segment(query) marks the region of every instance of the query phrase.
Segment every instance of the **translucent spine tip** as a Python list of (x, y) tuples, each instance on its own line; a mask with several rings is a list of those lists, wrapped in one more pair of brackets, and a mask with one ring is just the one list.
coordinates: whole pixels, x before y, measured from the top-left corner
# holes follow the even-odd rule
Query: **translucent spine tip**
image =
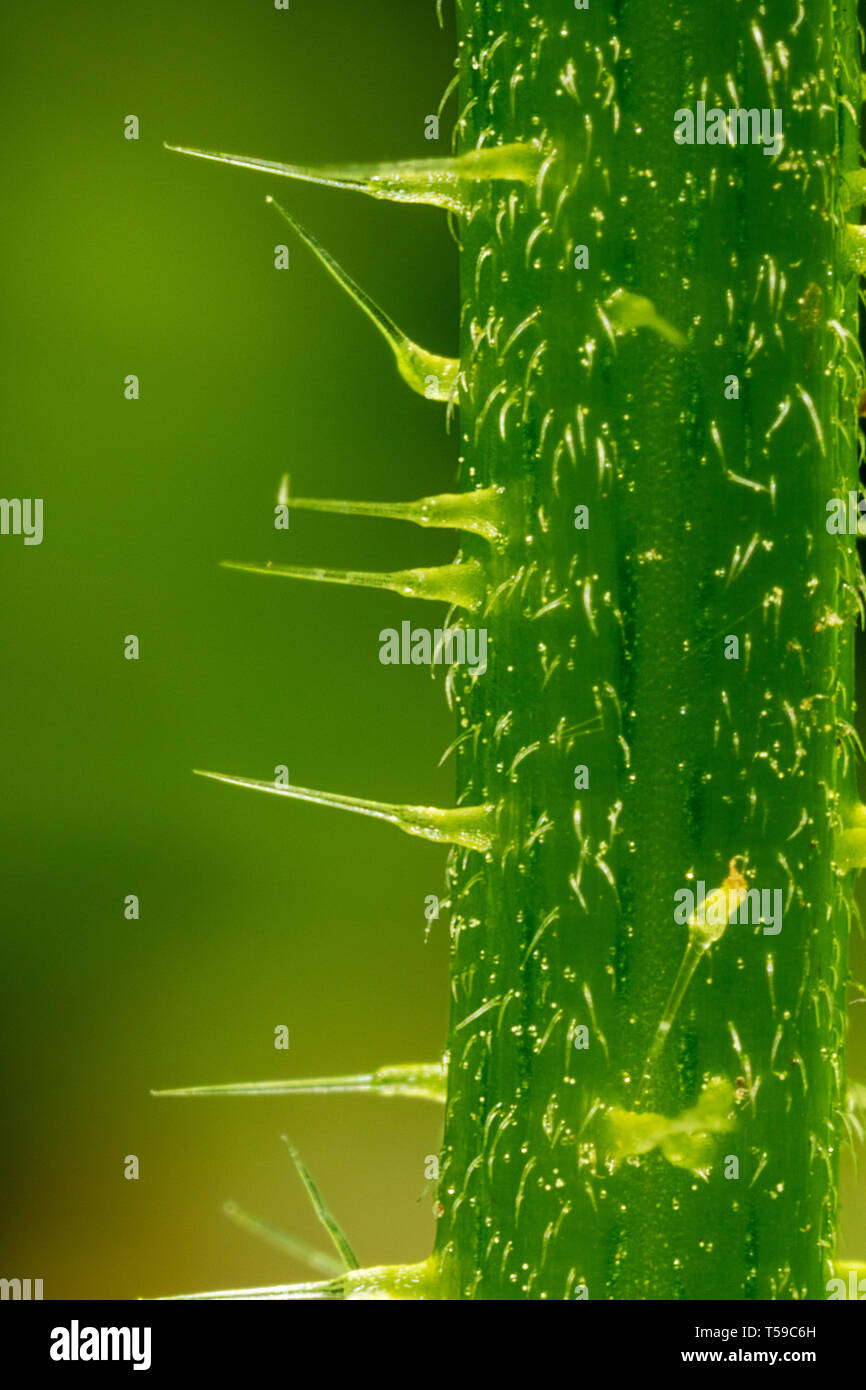
[(407, 597), (446, 602), (475, 613), (484, 606), (486, 595), (483, 568), (479, 562), (472, 560), (448, 565), (381, 573), (341, 569), (232, 562), (223, 562), (223, 567), (244, 572), (309, 581), (371, 588), (395, 592)]
[(445, 1102), (445, 1071), (441, 1063), (383, 1067), (369, 1073), (341, 1076), (224, 1084), (151, 1091), (151, 1095), (158, 1097), (224, 1096), (271, 1096), (333, 1094), (360, 1094), (421, 1099), (441, 1103)]
[(463, 194), (463, 186), (480, 181), (504, 180), (527, 184), (535, 183), (545, 156), (533, 145), (516, 143), (466, 153), (459, 156), (363, 165), (328, 166), (310, 167), (166, 144), (166, 149), (186, 155), (300, 181), (361, 192), (377, 199), (436, 206), (460, 215), (469, 215), (469, 201)]
[(493, 542), (501, 542), (506, 538), (507, 530), (505, 492), (504, 488), (487, 488), (464, 494), (439, 494), (408, 502), (374, 502), (311, 498), (294, 498), (289, 495), (288, 474), (281, 481), (279, 500), (291, 508), (332, 514), (364, 516), (407, 521), (422, 527), (460, 530), (473, 533)]
[(408, 834), (435, 842), (452, 844), (485, 853), (493, 847), (496, 808), (491, 805), (449, 808), (445, 809), (383, 803), (300, 787), (288, 786), (196, 769), (195, 774), (231, 785), (243, 787), (289, 798), (350, 811), (392, 823)]
[(275, 199), (269, 196), (266, 201), (274, 206), (322, 264), (378, 329), (393, 350), (398, 370), (406, 383), (425, 398), (448, 402), (455, 392), (459, 368), (459, 360), (429, 353), (410, 340), (391, 319), (342, 268), (311, 233), (307, 232)]
[(277, 1229), (260, 1219), (244, 1211), (233, 1202), (226, 1202), (223, 1207), (224, 1214), (241, 1229), (292, 1258), (307, 1265), (318, 1273), (331, 1278), (341, 1275), (344, 1271), (343, 1261), (316, 1249), (307, 1243)]

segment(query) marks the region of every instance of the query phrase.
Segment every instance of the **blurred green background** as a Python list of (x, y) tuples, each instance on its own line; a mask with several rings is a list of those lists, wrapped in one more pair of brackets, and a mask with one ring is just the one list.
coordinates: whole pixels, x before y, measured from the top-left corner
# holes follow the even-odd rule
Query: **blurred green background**
[[(457, 351), (457, 255), (444, 216), (181, 158), (162, 149), (163, 140), (304, 164), (447, 153), (452, 108), (435, 147), (423, 135), (453, 70), (454, 26), (437, 27), (434, 0), (296, 1), (283, 13), (266, 0), (59, 4), (5, 6), (0, 23), (0, 106), (8, 151), (0, 238), (5, 332), (2, 379), (3, 495), (45, 498), (45, 542), (35, 548), (8, 537), (0, 547), (3, 593), (2, 763), (4, 1140), (2, 1274), (44, 1279), (45, 1297), (124, 1298), (306, 1278), (306, 1270), (236, 1229), (220, 1212), (226, 1198), (320, 1246), (323, 1240), (278, 1136), (289, 1131), (365, 1264), (424, 1258), (434, 1235), (424, 1157), (439, 1148), (441, 1112), (425, 1103), (352, 1098), (152, 1100), (149, 1088), (331, 1073), (436, 1057), (444, 1041), (448, 996), (445, 916), (425, 942), (424, 897), (443, 892), (443, 852), (377, 823), (242, 792), (193, 778), (194, 765), (267, 779), (285, 762), (295, 783), (390, 800), (447, 804), (453, 797), (453, 765), (436, 766), (454, 731), (440, 685), (421, 669), (380, 665), (378, 632), (413, 613), (399, 597), (241, 575), (217, 568), (221, 559), (393, 568), (450, 559), (453, 540), (396, 524), (294, 514), (288, 535), (272, 529), (278, 476), (289, 471), (297, 494), (406, 499), (455, 485), (457, 442), (440, 407), (413, 396), (398, 378), (386, 346), (263, 201), (275, 191), (412, 336), (435, 352)], [(866, 1199), (855, 1196), (847, 1159), (845, 1250), (866, 1253)], [(866, 1008), (854, 1008), (853, 1075), (866, 1076)], [(290, 244), (291, 270), (274, 269), (274, 245)], [(291, 1051), (274, 1052), (275, 1025), (290, 1027)], [(123, 660), (123, 638), (139, 636), (141, 660)], [(124, 920), (124, 897), (140, 895), (140, 921)], [(123, 1179), (124, 1155), (139, 1156), (140, 1180)], [(126, 374), (140, 376), (140, 400), (123, 399)], [(123, 139), (126, 115), (140, 117), (140, 140)]]
[[(226, 1198), (320, 1245), (324, 1242), (279, 1136), (290, 1132), (365, 1263), (425, 1258), (434, 1220), (423, 1165), (439, 1144), (442, 1112), (427, 1103), (370, 1099), (152, 1100), (150, 1087), (323, 1074), (437, 1057), (447, 1022), (447, 915), (425, 941), (424, 896), (443, 893), (443, 852), (375, 822), (221, 787), (190, 775), (195, 766), (267, 778), (284, 762), (294, 782), (388, 800), (450, 802), (454, 765), (436, 766), (454, 731), (440, 684), (421, 669), (380, 665), (378, 633), (412, 611), (400, 597), (252, 577), (218, 569), (220, 559), (392, 567), (449, 559), (454, 541), (404, 525), (295, 514), (288, 535), (272, 528), (279, 476), (289, 470), (297, 493), (403, 499), (455, 485), (457, 445), (442, 408), (407, 391), (382, 340), (263, 201), (276, 191), (412, 335), (435, 351), (457, 350), (457, 253), (444, 216), (185, 159), (162, 149), (163, 140), (309, 163), (431, 154), (423, 131), (453, 72), (454, 28), (438, 29), (434, 3), (253, 3), (95, 3), (4, 6), (0, 37), (7, 164), (3, 223), (3, 495), (46, 499), (42, 547), (3, 539), (2, 823), (5, 943), (2, 1024), (5, 1081), (2, 1274), (44, 1278), (45, 1297), (130, 1297), (303, 1278), (306, 1271), (234, 1227), (220, 1212)], [(291, 241), (291, 270), (274, 269), (274, 245)], [(123, 637), (138, 634), (142, 659), (123, 660)], [(274, 1051), (275, 1025), (290, 1027), (291, 1051)], [(126, 894), (140, 895), (140, 921), (123, 919)], [(123, 1179), (124, 1155), (140, 1157), (140, 1181)], [(126, 374), (140, 376), (140, 400), (123, 399)], [(140, 140), (123, 138), (125, 115), (140, 117)], [(438, 149), (449, 150), (450, 112)]]

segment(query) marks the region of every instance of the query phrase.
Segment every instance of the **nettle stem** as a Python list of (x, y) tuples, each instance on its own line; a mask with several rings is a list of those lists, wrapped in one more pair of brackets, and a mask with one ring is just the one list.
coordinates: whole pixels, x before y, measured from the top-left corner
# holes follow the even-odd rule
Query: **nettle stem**
[(458, 714), (456, 807), (407, 806), (210, 772), (220, 782), (386, 820), (411, 835), (449, 846), (452, 1005), (446, 1060), (350, 1076), (188, 1087), (165, 1094), (206, 1096), (359, 1092), (446, 1101), (435, 1251), (423, 1264), (362, 1269), (294, 1149), (289, 1148), (339, 1261), (233, 1207), (234, 1220), (330, 1277), (313, 1284), (213, 1293), (207, 1297), (318, 1298), (786, 1299), (827, 1297), (836, 1237), (839, 1140), (856, 1122), (846, 1090), (843, 1035), (852, 871), (866, 865), (866, 813), (854, 789), (853, 618), (864, 609), (857, 555), (858, 410), (865, 379), (857, 338), (857, 274), (866, 263), (856, 211), (866, 193), (859, 148), (860, 74), (855, 0), (731, 0), (618, 0), (617, 5), (458, 0), (460, 112), (457, 156), (436, 161), (317, 169), (186, 149), (218, 162), (447, 209), (461, 234), (461, 358), (440, 358), (415, 345), (285, 207), (280, 213), (387, 340), (407, 385), (461, 413), (460, 493), (383, 504), (299, 497), (298, 508), (400, 518), (462, 534), (453, 564), (383, 574), (260, 563), (232, 567), (294, 579), (382, 588), (451, 605), (486, 629), (486, 668), (451, 667), (448, 684)]
[[(842, 281), (843, 173), (858, 167), (859, 64), (854, 0), (716, 6), (700, 1), (516, 5), (460, 0), (460, 150), (532, 141), (544, 157), (535, 185), (471, 184), (471, 217), (462, 224), (461, 480), (464, 490), (499, 488), (524, 514), (501, 548), (474, 534), (463, 539), (461, 561), (484, 565), (490, 594), (488, 668), (482, 681), (457, 680), (460, 732), (458, 802), (500, 807), (493, 848), (451, 851), (452, 1009), (436, 1261), (445, 1298), (824, 1298), (835, 1238), (839, 1139), (845, 1103), (843, 996), (852, 893), (832, 855), (845, 801), (852, 800), (852, 632), (858, 584), (854, 536), (827, 534), (826, 502), (856, 486), (856, 284)], [(758, 905), (698, 958), (660, 1049), (652, 1044), (688, 948), (687, 917), (674, 915), (678, 889), (718, 890), (734, 857)], [(742, 124), (722, 143), (700, 143), (698, 106), (782, 115), (782, 139), (759, 144)], [(768, 934), (759, 904), (781, 892), (782, 930)], [(692, 111), (694, 143), (674, 140), (677, 111)]]

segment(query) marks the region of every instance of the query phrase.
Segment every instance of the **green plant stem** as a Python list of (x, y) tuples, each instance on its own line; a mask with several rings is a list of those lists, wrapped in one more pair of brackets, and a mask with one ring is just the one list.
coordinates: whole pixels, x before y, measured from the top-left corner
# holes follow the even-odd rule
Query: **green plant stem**
[[(859, 381), (854, 287), (840, 283), (840, 174), (857, 166), (858, 62), (854, 3), (816, 0), (798, 20), (797, 5), (628, 0), (578, 11), (550, 0), (528, 7), (459, 0), (461, 148), (536, 139), (556, 153), (536, 189), (475, 185), (462, 241), (462, 488), (497, 487), (525, 499), (524, 526), (503, 552), (469, 536), (461, 557), (482, 561), (500, 598), (487, 615), (490, 657), (483, 681), (459, 683), (459, 731), (477, 731), (458, 748), (459, 802), (500, 804), (500, 841), (488, 855), (452, 851), (452, 1008), (437, 1252), (444, 1296), (493, 1298), (823, 1298), (835, 1240), (839, 1137), (845, 1096), (843, 999), (851, 896), (831, 861), (840, 801), (852, 798), (852, 762), (839, 722), (852, 714), (855, 538), (826, 533), (825, 502), (856, 485), (855, 412)], [(686, 947), (686, 929), (674, 921), (674, 892), (700, 879), (716, 889), (732, 855), (744, 856), (751, 886), (784, 894), (782, 932), (735, 924), (697, 969), (647, 1087), (647, 1106), (672, 1120), (695, 1107), (712, 1078), (725, 1078), (737, 1099), (706, 1174), (658, 1147), (614, 1165), (606, 1148), (604, 1115), (634, 1111), (642, 1067)], [(675, 144), (674, 112), (709, 106), (783, 109), (784, 150), (772, 159), (757, 146)], [(574, 529), (576, 506), (589, 506), (589, 529)], [(575, 766), (589, 768), (589, 788), (575, 790)], [(738, 377), (739, 398), (725, 399), (726, 377)], [(588, 246), (589, 266), (574, 268), (577, 246)], [(738, 638), (739, 657), (726, 658), (727, 637)]]

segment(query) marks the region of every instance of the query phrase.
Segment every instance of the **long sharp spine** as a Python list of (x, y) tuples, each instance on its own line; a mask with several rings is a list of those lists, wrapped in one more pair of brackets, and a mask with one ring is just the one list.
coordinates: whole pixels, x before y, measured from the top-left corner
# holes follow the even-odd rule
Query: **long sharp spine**
[(387, 590), (399, 593), (407, 597), (441, 601), (475, 612), (483, 607), (486, 595), (482, 564), (475, 560), (447, 565), (383, 573), (325, 568), (277, 565), (269, 563), (262, 565), (234, 562), (223, 562), (223, 567), (244, 572), (311, 581)]
[(284, 1301), (340, 1300), (345, 1298), (345, 1275), (331, 1280), (305, 1283), (247, 1288), (214, 1290), (203, 1293), (170, 1296), (155, 1301), (251, 1301), (255, 1300), (270, 1301)]
[(329, 1235), (346, 1271), (359, 1270), (360, 1264), (345, 1234), (332, 1214), (326, 1206), (318, 1189), (300, 1155), (288, 1137), (283, 1135), (283, 1140), (312, 1204), (317, 1217)]
[(469, 201), (463, 194), (464, 185), (485, 181), (502, 180), (526, 184), (535, 183), (546, 156), (537, 146), (525, 143), (514, 143), (469, 152), (453, 157), (400, 161), (379, 164), (311, 167), (167, 144), (170, 151), (287, 178), (361, 192), (378, 199), (437, 206), (462, 216), (469, 216)]
[(377, 1068), (374, 1072), (343, 1076), (223, 1084), (152, 1091), (153, 1096), (166, 1097), (302, 1096), (324, 1094), (363, 1094), (420, 1099), (441, 1103), (445, 1102), (445, 1071), (441, 1063), (421, 1063)]
[(390, 822), (408, 834), (438, 843), (449, 843), (486, 854), (492, 848), (495, 834), (496, 808), (492, 805), (446, 808), (435, 808), (385, 803), (298, 787), (280, 785), (270, 782), (231, 776), (215, 772), (195, 769), (197, 775), (228, 784), (354, 812)]
[(339, 1277), (344, 1271), (343, 1262), (272, 1226), (268, 1223), (244, 1211), (233, 1202), (226, 1202), (223, 1207), (223, 1213), (241, 1229), (329, 1278)]
[(438, 1279), (438, 1262), (433, 1257), (417, 1264), (378, 1266), (348, 1270), (340, 1276), (326, 1281), (213, 1291), (181, 1296), (159, 1301), (264, 1300), (274, 1301), (324, 1299), (366, 1300), (371, 1299), (440, 1299), (443, 1295)]
[(307, 231), (270, 195), (265, 201), (272, 204), (323, 265), (379, 330), (393, 351), (399, 373), (410, 387), (428, 399), (450, 402), (456, 391), (460, 367), (459, 360), (430, 353), (409, 339), (394, 322), (348, 274), (313, 235)]

